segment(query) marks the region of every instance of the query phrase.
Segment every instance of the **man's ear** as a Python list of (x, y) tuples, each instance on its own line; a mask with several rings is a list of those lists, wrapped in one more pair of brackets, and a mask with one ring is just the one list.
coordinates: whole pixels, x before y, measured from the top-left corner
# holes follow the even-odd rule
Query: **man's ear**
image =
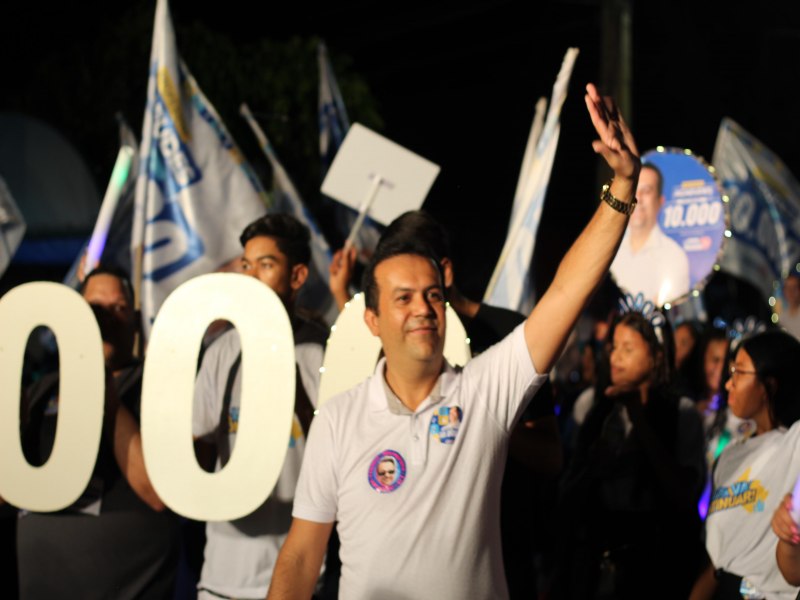
[(451, 260), (446, 257), (441, 259), (440, 263), (442, 270), (444, 280), (443, 285), (446, 290), (452, 287), (454, 280), (453, 268)]
[(366, 308), (364, 312), (364, 320), (372, 335), (378, 337), (380, 330), (378, 322), (378, 315), (374, 310), (370, 308)]
[(308, 276), (308, 266), (304, 264), (297, 264), (292, 267), (290, 286), (293, 292), (297, 292), (304, 284)]

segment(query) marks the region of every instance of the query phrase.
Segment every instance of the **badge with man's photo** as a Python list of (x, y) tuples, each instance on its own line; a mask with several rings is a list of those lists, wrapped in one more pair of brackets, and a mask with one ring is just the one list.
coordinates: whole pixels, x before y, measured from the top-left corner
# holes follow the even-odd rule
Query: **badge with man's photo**
[(444, 444), (453, 444), (457, 436), (462, 421), (463, 411), (459, 406), (444, 406), (437, 409), (432, 416), (429, 431), (432, 438), (436, 439)]
[(393, 450), (386, 450), (381, 452), (374, 458), (369, 467), (368, 480), (371, 487), (380, 493), (387, 493), (392, 492), (402, 485), (406, 475), (406, 463), (403, 457), (397, 452)]

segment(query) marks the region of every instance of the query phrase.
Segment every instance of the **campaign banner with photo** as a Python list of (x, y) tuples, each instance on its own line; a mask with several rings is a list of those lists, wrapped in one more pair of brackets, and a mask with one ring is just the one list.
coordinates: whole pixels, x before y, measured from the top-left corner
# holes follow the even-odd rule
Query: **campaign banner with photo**
[(718, 266), (719, 259), (724, 242), (729, 235), (727, 199), (724, 195), (711, 167), (701, 158), (684, 149), (659, 147), (642, 155), (643, 166), (637, 191), (637, 207), (631, 217), (626, 234), (611, 270), (619, 286), (632, 294), (643, 293), (645, 298), (660, 306), (684, 298), (691, 292), (701, 290), (707, 279)]

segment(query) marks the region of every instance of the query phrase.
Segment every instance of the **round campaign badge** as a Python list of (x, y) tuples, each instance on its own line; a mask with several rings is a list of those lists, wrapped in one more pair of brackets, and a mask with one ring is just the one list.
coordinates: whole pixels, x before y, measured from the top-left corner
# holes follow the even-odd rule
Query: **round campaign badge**
[(625, 235), (610, 270), (618, 286), (635, 297), (639, 293), (658, 307), (670, 308), (676, 301), (699, 295), (711, 274), (717, 270), (726, 238), (731, 235), (729, 230), (728, 199), (723, 193), (713, 167), (687, 149), (659, 147), (642, 155), (642, 168), (636, 193), (637, 205), (630, 218)]
[(371, 487), (375, 490), (381, 493), (387, 493), (395, 491), (404, 481), (406, 474), (406, 463), (403, 457), (397, 452), (393, 450), (384, 450), (377, 455), (370, 464), (368, 476), (368, 480)]
[(458, 406), (444, 406), (437, 409), (432, 416), (429, 430), (430, 436), (444, 444), (453, 444), (457, 436), (462, 421), (463, 413), (462, 409)]

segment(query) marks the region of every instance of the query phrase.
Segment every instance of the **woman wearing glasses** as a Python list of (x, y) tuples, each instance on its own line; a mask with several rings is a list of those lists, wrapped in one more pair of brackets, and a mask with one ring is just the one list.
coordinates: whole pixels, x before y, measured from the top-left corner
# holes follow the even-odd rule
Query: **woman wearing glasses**
[(738, 417), (755, 421), (755, 436), (727, 447), (714, 467), (712, 478), (713, 491), (706, 523), (706, 548), (711, 562), (696, 583), (690, 598), (696, 600), (711, 598), (795, 599), (799, 589), (788, 585), (778, 570), (775, 555), (776, 538), (770, 527), (771, 518), (786, 490), (791, 488), (800, 470), (800, 425), (791, 427), (800, 417), (800, 342), (786, 333), (771, 330), (743, 341), (735, 355), (726, 386), (730, 410)]

